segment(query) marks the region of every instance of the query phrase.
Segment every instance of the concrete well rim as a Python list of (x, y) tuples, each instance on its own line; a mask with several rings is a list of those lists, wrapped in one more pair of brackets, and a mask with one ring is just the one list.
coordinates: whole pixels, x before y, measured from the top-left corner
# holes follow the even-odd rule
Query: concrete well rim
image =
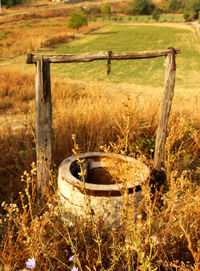
[[(134, 183), (127, 183), (127, 188), (129, 191), (129, 193), (133, 193), (134, 188), (137, 192), (137, 190), (141, 189), (140, 187), (144, 181), (148, 179), (150, 172), (149, 168), (142, 162), (134, 158), (113, 153), (95, 152), (85, 152), (87, 153), (82, 153), (78, 156), (71, 156), (63, 160), (59, 168), (59, 179), (66, 183), (71, 185), (77, 189), (82, 193), (85, 193), (96, 196), (121, 196), (122, 184), (97, 184), (89, 183), (85, 182), (85, 186), (83, 188), (83, 182), (77, 178), (72, 175), (70, 168), (73, 162), (77, 161), (78, 157), (81, 159), (90, 158), (101, 157), (125, 160), (128, 162), (133, 162), (139, 164), (143, 170), (141, 176), (139, 176), (138, 180), (135, 180)], [(59, 187), (59, 181), (58, 184)]]

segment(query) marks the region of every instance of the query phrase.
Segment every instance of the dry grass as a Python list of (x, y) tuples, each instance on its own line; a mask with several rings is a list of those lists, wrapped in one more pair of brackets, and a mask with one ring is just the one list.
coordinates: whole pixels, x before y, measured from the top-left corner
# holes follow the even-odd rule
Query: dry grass
[[(0, 264), (7, 270), (18, 270), (24, 268), (27, 258), (36, 258), (37, 270), (71, 270), (73, 265), (69, 260), (70, 255), (75, 255), (74, 265), (81, 270), (105, 270), (109, 271), (136, 270), (200, 270), (200, 190), (199, 185), (200, 177), (200, 114), (199, 103), (200, 97), (198, 91), (189, 90), (183, 94), (181, 89), (177, 90), (174, 100), (169, 125), (169, 131), (166, 144), (165, 163), (166, 181), (161, 189), (153, 197), (149, 179), (142, 187), (143, 196), (136, 224), (133, 219), (133, 211), (124, 206), (122, 217), (125, 221), (124, 228), (119, 231), (104, 229), (102, 220), (97, 225), (89, 220), (84, 227), (82, 221), (77, 220), (76, 223), (63, 216), (56, 194), (51, 192), (46, 198), (39, 200), (36, 196), (36, 170), (32, 161), (35, 161), (34, 123), (35, 113), (34, 75), (23, 71), (1, 69), (0, 77), (0, 202), (5, 201), (2, 205), (0, 211)], [(74, 134), (79, 147), (79, 151), (101, 151), (103, 147), (110, 152), (121, 153), (127, 152), (130, 157), (141, 157), (148, 166), (152, 167), (156, 131), (158, 120), (161, 91), (157, 89), (139, 88), (129, 88), (129, 85), (109, 85), (96, 83), (71, 82), (55, 78), (52, 81), (53, 124), (54, 147), (53, 151), (54, 167), (52, 178), (56, 184), (57, 169), (61, 161), (72, 154), (73, 145), (72, 134)], [(0, 40), (2, 47), (1, 56), (13, 56), (34, 49), (38, 49), (42, 46), (53, 46), (74, 33), (65, 28), (65, 23), (61, 17), (51, 18), (46, 15), (46, 21), (33, 21), (33, 34), (23, 21), (17, 23), (12, 30), (13, 25), (7, 22), (4, 29), (8, 36)], [(17, 35), (23, 35), (24, 44), (14, 42)], [(42, 29), (46, 25), (45, 35), (41, 39)], [(52, 182), (52, 191), (56, 188)], [(82, 31), (90, 31), (90, 27)], [(28, 18), (25, 23), (31, 23)], [(35, 36), (32, 41), (31, 35)]]
[(71, 10), (70, 8), (55, 8), (53, 9), (48, 6), (28, 11), (30, 12), (25, 11), (15, 15), (9, 15), (0, 17), (0, 57), (4, 58), (17, 56), (24, 54), (28, 52), (36, 51), (42, 48), (46, 47), (50, 48), (60, 43), (69, 41), (75, 36), (90, 32), (90, 31), (99, 27), (103, 23), (93, 23), (85, 27), (81, 28), (78, 32), (74, 30), (67, 28), (67, 22), (68, 16)]
[[(177, 95), (174, 100), (174, 104), (169, 126), (169, 133), (167, 141), (165, 162), (167, 181), (165, 190), (162, 194), (162, 207), (151, 199), (151, 192), (147, 182), (142, 189), (145, 196), (141, 204), (141, 210), (146, 213), (146, 219), (141, 221), (139, 215), (137, 228), (127, 217), (127, 224), (121, 235), (103, 230), (101, 223), (92, 230), (98, 230), (100, 240), (96, 240), (95, 235), (90, 233), (94, 225), (89, 223), (84, 227), (77, 221), (76, 225), (69, 221), (61, 219), (62, 214), (55, 196), (50, 195), (48, 199), (38, 203), (35, 198), (35, 170), (31, 171), (29, 176), (26, 172), (21, 183), (20, 177), (24, 169), (31, 169), (31, 161), (35, 160), (34, 138), (31, 129), (24, 129), (12, 130), (12, 127), (2, 129), (0, 134), (2, 150), (4, 154), (0, 160), (2, 199), (6, 199), (10, 196), (15, 199), (18, 206), (12, 205), (7, 205), (6, 209), (9, 215), (2, 218), (1, 233), (1, 263), (14, 271), (23, 267), (28, 257), (35, 257), (37, 264), (38, 270), (64, 270), (73, 268), (68, 259), (72, 254), (76, 254), (76, 265), (82, 270), (128, 270), (138, 267), (138, 270), (152, 270), (159, 267), (163, 270), (198, 270), (199, 262), (199, 209), (199, 155), (200, 137), (199, 98), (193, 101), (188, 97)], [(145, 155), (147, 165), (152, 165), (152, 141), (147, 140), (155, 138), (159, 108), (159, 99), (142, 96), (136, 96), (127, 90), (122, 89), (117, 92), (111, 87), (101, 84), (87, 84), (65, 83), (55, 78), (52, 84), (54, 147), (54, 160), (57, 168), (61, 161), (72, 154), (73, 143), (70, 135), (75, 134), (80, 151), (89, 151), (101, 150), (101, 146), (110, 145), (109, 151), (118, 152), (124, 151), (127, 132), (128, 134), (128, 150), (130, 156)], [(7, 78), (9, 78), (9, 87), (1, 95), (2, 102), (8, 94), (13, 104), (3, 108), (11, 118), (15, 118), (19, 108), (28, 115), (29, 120), (24, 122), (25, 127), (28, 123), (34, 127), (34, 84), (33, 75), (12, 71), (8, 72), (1, 71), (1, 89), (5, 89)], [(130, 129), (127, 130), (127, 117), (130, 117)], [(27, 187), (21, 195), (21, 201), (17, 193)], [(97, 260), (101, 251), (102, 264)], [(123, 245), (126, 238), (126, 246)]]
[[(161, 270), (198, 270), (199, 262), (199, 222), (200, 213), (199, 188), (191, 177), (192, 170), (185, 170), (180, 173), (177, 169), (167, 171), (168, 189), (162, 195), (162, 207), (158, 207), (156, 200), (152, 201), (152, 196), (149, 187), (149, 182), (143, 185), (144, 198), (140, 206), (141, 211), (146, 214), (145, 221), (139, 213), (137, 226), (130, 220), (133, 210), (126, 210), (127, 214), (124, 227), (120, 234), (114, 230), (105, 231), (102, 226), (102, 222), (96, 225), (88, 221), (85, 227), (80, 221), (73, 222), (67, 218), (63, 219), (63, 215), (58, 202), (56, 196), (49, 195), (47, 200), (40, 202), (36, 201), (35, 194), (35, 169), (31, 170), (29, 175), (26, 171), (22, 179), (27, 188), (20, 195), (21, 199), (17, 204), (3, 205), (8, 215), (2, 219), (1, 233), (3, 238), (1, 245), (1, 261), (8, 269), (17, 270), (23, 267), (28, 257), (35, 257), (37, 264), (37, 270), (64, 270), (72, 268), (72, 263), (68, 260), (71, 255), (76, 255), (75, 265), (81, 270), (136, 270), (152, 270), (161, 268)], [(168, 147), (176, 143), (170, 140), (183, 130), (184, 126), (179, 126), (177, 121), (176, 131), (171, 131), (167, 146), (167, 154), (173, 155), (173, 151)], [(166, 167), (182, 167), (179, 157), (171, 159), (167, 156)], [(123, 140), (119, 140), (121, 144), (114, 145), (115, 152), (121, 152)], [(182, 150), (180, 146), (175, 155), (180, 155)], [(99, 240), (95, 236), (95, 231), (98, 231)], [(100, 257), (102, 262), (97, 261)]]
[[(119, 144), (126, 136), (126, 119), (129, 114), (130, 120), (129, 147), (131, 152), (136, 151), (137, 144), (147, 155), (149, 150), (154, 147), (152, 138), (155, 138), (157, 124), (158, 120), (159, 106), (160, 99), (156, 96), (150, 98), (152, 92), (146, 92), (146, 96), (142, 95), (140, 90), (137, 95), (132, 89), (128, 90), (128, 85), (119, 87), (118, 90), (113, 89), (113, 85), (107, 85), (95, 83), (88, 84), (72, 83), (54, 78), (52, 85), (53, 121), (54, 145), (54, 159), (57, 165), (66, 157), (71, 154), (73, 146), (71, 135), (75, 133), (77, 142), (82, 151), (94, 151), (100, 150), (100, 146), (114, 142)], [(11, 154), (13, 166), (16, 162), (16, 153), (23, 151), (31, 153), (35, 143), (30, 144), (29, 151), (19, 142), (25, 140), (23, 129), (28, 123), (34, 128), (35, 105), (34, 102), (34, 78), (33, 74), (24, 73), (14, 70), (6, 71), (2, 70), (0, 74), (0, 105), (2, 117), (0, 117), (2, 146), (7, 146), (6, 154)], [(167, 159), (173, 159), (178, 162), (172, 164), (169, 170), (174, 169), (181, 171), (193, 165), (193, 159), (198, 159), (199, 143), (199, 101), (200, 97), (197, 95), (192, 99), (189, 94), (184, 96), (178, 92), (174, 99), (172, 115), (170, 119), (170, 131), (173, 136), (168, 143), (170, 151), (173, 150), (174, 154), (169, 154)], [(19, 139), (15, 141), (19, 146), (5, 143), (14, 137)], [(1, 157), (2, 170), (9, 162), (4, 157)], [(31, 131), (26, 130), (27, 137), (32, 137)], [(25, 170), (22, 163), (21, 171)], [(147, 138), (151, 141), (146, 142)]]
[[(64, 19), (56, 18), (55, 20), (51, 18), (49, 23), (48, 19), (44, 21), (38, 22), (37, 20), (30, 22), (26, 23), (26, 21), (19, 22), (8, 24), (1, 26), (1, 30), (5, 37), (2, 39), (0, 39), (0, 46), (2, 47), (0, 53), (0, 57), (6, 58), (7, 57), (12, 57), (24, 54), (30, 52), (36, 51), (44, 47), (50, 48), (54, 46), (59, 43), (64, 42), (70, 41), (75, 35), (79, 35), (82, 33), (88, 32), (96, 28), (101, 25), (97, 23), (87, 27), (82, 28), (78, 34), (76, 31), (67, 28), (67, 20), (65, 17)], [(23, 39), (23, 43), (21, 42)], [(17, 38), (20, 37), (20, 39)]]
[(14, 114), (19, 113), (20, 110), (25, 113), (28, 113), (30, 104), (33, 100), (35, 96), (34, 85), (34, 77), (32, 73), (26, 74), (25, 73), (15, 70), (6, 71), (2, 71), (0, 74), (0, 110), (4, 110), (9, 111), (10, 107), (13, 115)]

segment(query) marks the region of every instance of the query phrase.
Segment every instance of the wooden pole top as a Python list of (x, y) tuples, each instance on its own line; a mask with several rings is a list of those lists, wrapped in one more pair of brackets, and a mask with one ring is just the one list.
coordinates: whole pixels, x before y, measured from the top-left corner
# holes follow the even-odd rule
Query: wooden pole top
[(130, 53), (122, 52), (113, 52), (109, 51), (109, 52), (102, 51), (89, 53), (77, 54), (64, 54), (60, 55), (46, 54), (36, 54), (28, 53), (27, 56), (26, 63), (28, 64), (32, 64), (42, 60), (46, 62), (53, 63), (62, 63), (83, 62), (89, 62), (97, 60), (107, 60), (108, 58), (114, 60), (120, 60), (137, 59), (154, 58), (164, 56), (166, 56), (173, 51), (174, 54), (179, 54), (181, 49), (177, 48), (167, 48), (169, 49), (152, 51), (136, 52), (128, 52)]

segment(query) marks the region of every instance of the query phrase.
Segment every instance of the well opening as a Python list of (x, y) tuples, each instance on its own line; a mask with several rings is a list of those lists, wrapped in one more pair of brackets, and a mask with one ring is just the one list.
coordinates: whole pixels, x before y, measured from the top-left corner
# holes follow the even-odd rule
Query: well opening
[[(93, 159), (89, 158), (90, 159), (86, 159), (82, 165), (82, 168), (84, 172), (84, 181), (87, 183), (92, 184), (96, 184), (109, 185), (117, 183), (113, 180), (113, 176), (112, 176), (107, 168), (103, 166), (98, 166), (101, 165), (101, 162), (94, 161), (97, 159)], [(75, 161), (71, 164), (70, 169), (70, 171), (73, 176), (78, 179), (82, 181), (83, 181), (83, 176), (81, 176), (81, 168), (77, 161)], [(97, 164), (96, 166), (94, 165)]]
[(97, 184), (102, 184), (106, 185), (115, 184), (115, 182), (109, 171), (105, 168), (101, 167), (97, 168), (94, 168), (89, 170), (88, 172), (87, 181), (88, 183)]
[[(70, 171), (71, 175), (80, 181), (87, 183), (85, 184), (108, 185), (112, 185), (117, 183), (120, 184), (131, 183), (134, 187), (134, 180), (138, 182), (138, 178), (141, 179), (141, 174), (144, 169), (144, 164), (143, 164), (136, 160), (127, 161), (124, 157), (108, 157), (102, 156), (94, 157), (90, 156), (89, 157), (85, 157), (80, 167), (78, 160), (73, 161), (70, 166)], [(81, 174), (81, 172), (84, 173), (85, 174)]]

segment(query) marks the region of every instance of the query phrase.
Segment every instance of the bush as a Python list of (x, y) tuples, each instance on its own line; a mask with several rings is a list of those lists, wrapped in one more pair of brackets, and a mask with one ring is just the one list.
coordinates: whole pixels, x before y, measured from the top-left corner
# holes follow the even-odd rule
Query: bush
[(183, 5), (181, 1), (179, 0), (180, 1), (176, 0), (170, 0), (169, 5), (169, 11), (171, 12), (175, 12), (180, 11), (183, 7)]
[(132, 2), (130, 2), (128, 13), (130, 14), (137, 15), (137, 14), (140, 15), (148, 15), (152, 13), (155, 8), (155, 5), (149, 0), (136, 0)]
[(118, 16), (117, 18), (116, 16), (111, 19), (114, 21), (118, 21)]
[(156, 21), (159, 21), (160, 17), (159, 11), (158, 10), (154, 10), (152, 14), (152, 18)]
[(105, 4), (101, 6), (101, 12), (102, 14), (106, 14), (107, 15), (111, 13), (111, 9), (110, 5), (106, 4)]
[(190, 16), (190, 12), (186, 10), (184, 11), (184, 15), (183, 15), (185, 20), (187, 21), (188, 20)]
[(70, 15), (68, 23), (68, 27), (74, 29), (76, 29), (77, 30), (83, 26), (88, 24), (88, 22), (87, 17), (83, 14), (79, 12), (72, 12)]
[(16, 5), (21, 4), (25, 2), (24, 0), (2, 0), (2, 5), (5, 5), (7, 9), (8, 8), (9, 8)]
[(186, 3), (184, 13), (184, 17), (186, 20), (191, 19), (191, 20), (194, 19), (198, 19), (198, 15), (200, 10), (200, 0), (188, 0)]

